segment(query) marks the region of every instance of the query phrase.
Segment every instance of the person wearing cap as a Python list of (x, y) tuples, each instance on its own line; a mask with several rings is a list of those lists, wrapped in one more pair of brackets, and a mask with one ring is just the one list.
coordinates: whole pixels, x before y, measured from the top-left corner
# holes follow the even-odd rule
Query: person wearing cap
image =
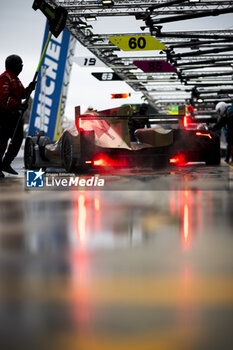
[[(134, 134), (137, 129), (140, 129), (145, 127), (150, 128), (150, 126), (149, 119), (147, 115), (148, 111), (148, 105), (144, 103), (143, 102), (140, 107), (138, 112), (134, 112), (133, 114), (133, 118), (130, 119), (128, 125), (129, 125), (130, 141), (134, 141), (133, 142), (137, 141), (137, 140)], [(139, 118), (136, 117), (138, 116)]]
[(0, 178), (4, 177), (3, 171), (16, 175), (18, 174), (11, 166), (12, 162), (17, 155), (22, 143), (23, 137), (23, 122), (21, 118), (14, 137), (11, 143), (7, 150), (8, 141), (13, 135), (20, 115), (19, 113), (20, 109), (24, 110), (28, 107), (22, 104), (22, 99), (26, 98), (28, 91), (32, 91), (35, 87), (35, 83), (30, 83), (26, 90), (18, 77), (23, 67), (22, 59), (17, 55), (9, 55), (5, 61), (5, 71), (0, 76)]
[(224, 127), (226, 128), (226, 137), (227, 145), (225, 161), (229, 163), (231, 155), (233, 144), (233, 103), (229, 108), (229, 105), (224, 102), (219, 102), (216, 106), (215, 110), (219, 113), (220, 117), (219, 121), (218, 121), (211, 130), (215, 131), (219, 130)]

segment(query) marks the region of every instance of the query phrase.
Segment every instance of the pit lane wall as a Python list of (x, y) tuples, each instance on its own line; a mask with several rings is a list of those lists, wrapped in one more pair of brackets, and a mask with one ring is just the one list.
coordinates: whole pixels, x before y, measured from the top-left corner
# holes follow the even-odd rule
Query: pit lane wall
[[(51, 140), (58, 140), (62, 132), (62, 122), (64, 114), (66, 100), (72, 64), (72, 60), (74, 53), (75, 43), (75, 39), (71, 37), (68, 31), (64, 30), (59, 36), (58, 38), (52, 37), (50, 42), (44, 59), (39, 73), (35, 92), (31, 115), (30, 118), (28, 135), (31, 136), (35, 135), (39, 130), (43, 131)], [(42, 50), (49, 34), (48, 22), (46, 24)]]

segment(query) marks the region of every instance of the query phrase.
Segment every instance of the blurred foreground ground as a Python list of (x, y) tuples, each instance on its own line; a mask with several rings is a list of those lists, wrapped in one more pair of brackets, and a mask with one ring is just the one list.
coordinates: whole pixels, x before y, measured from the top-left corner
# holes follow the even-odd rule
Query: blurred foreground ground
[(224, 163), (219, 167), (207, 167), (202, 165), (151, 172), (146, 171), (109, 176), (105, 175), (106, 187), (101, 191), (79, 191), (57, 190), (47, 191), (25, 190), (25, 178), (22, 161), (17, 161), (14, 166), (21, 172), (19, 177), (7, 176), (0, 185), (0, 349), (47, 349), (110, 350), (199, 349), (233, 349), (232, 321), (233, 317), (233, 198), (232, 186), (233, 170)]

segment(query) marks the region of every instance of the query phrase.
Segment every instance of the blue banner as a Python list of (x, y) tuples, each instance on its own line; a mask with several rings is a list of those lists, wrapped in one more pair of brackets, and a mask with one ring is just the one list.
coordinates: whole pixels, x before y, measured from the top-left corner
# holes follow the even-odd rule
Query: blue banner
[[(68, 31), (64, 30), (59, 36), (58, 38), (52, 37), (47, 49), (38, 77), (35, 93), (29, 125), (28, 135), (31, 136), (35, 135), (37, 131), (42, 130), (51, 140), (55, 140), (55, 135), (57, 123), (57, 119), (59, 118), (59, 109), (61, 100), (64, 74), (70, 39), (70, 35)], [(45, 31), (42, 50), (43, 50), (49, 34), (49, 30), (48, 23), (46, 23)]]

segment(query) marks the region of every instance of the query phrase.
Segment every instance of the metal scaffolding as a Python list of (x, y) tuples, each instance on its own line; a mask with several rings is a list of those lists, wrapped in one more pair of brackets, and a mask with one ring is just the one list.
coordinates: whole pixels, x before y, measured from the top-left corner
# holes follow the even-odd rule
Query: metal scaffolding
[[(172, 96), (171, 102), (176, 98), (184, 103), (200, 104), (205, 102), (204, 98), (200, 99), (200, 94), (204, 96), (210, 86), (218, 85), (222, 100), (229, 100), (233, 95), (230, 89), (233, 85), (231, 71), (233, 63), (233, 29), (183, 31), (164, 31), (162, 25), (174, 21), (180, 21), (187, 19), (209, 17), (219, 18), (224, 14), (231, 14), (233, 19), (233, 2), (218, 0), (160, 0), (156, 1), (146, 0), (115, 0), (110, 4), (105, 6), (101, 0), (84, 1), (48, 0), (54, 6), (61, 5), (67, 9), (68, 13), (67, 29), (78, 41), (130, 86), (133, 90), (141, 92), (145, 99), (153, 105), (157, 105), (157, 100), (168, 100)], [(154, 52), (153, 56), (144, 51), (142, 56), (133, 51), (127, 54), (109, 41), (109, 36), (143, 36), (151, 35), (165, 45), (166, 49)], [(138, 32), (130, 32), (130, 27), (128, 33), (119, 33), (119, 29), (112, 33), (114, 26), (107, 28), (104, 34), (96, 31), (94, 23), (101, 18), (111, 16), (112, 21), (123, 16), (132, 16), (139, 27)], [(136, 60), (146, 61), (151, 60), (164, 60), (176, 67), (178, 73), (145, 73), (132, 63)], [(208, 97), (208, 106), (212, 96), (214, 104), (218, 91)], [(158, 90), (162, 83), (170, 93), (164, 93), (164, 89)], [(90, 23), (89, 20), (97, 20)]]

